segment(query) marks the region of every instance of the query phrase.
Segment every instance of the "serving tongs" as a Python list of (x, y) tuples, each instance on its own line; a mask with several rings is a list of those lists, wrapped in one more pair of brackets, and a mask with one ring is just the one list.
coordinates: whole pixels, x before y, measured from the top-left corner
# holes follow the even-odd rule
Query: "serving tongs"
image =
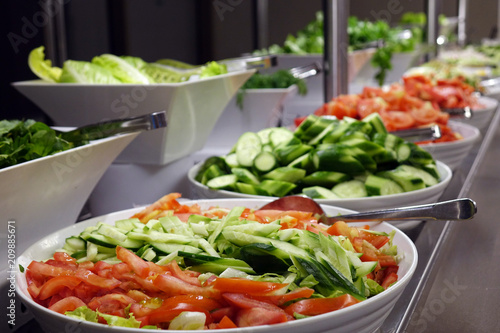
[(468, 106), (461, 108), (454, 108), (442, 109), (441, 111), (448, 113), (452, 118), (462, 118), (469, 119), (473, 117), (473, 110)]
[(440, 127), (437, 125), (430, 125), (432, 126), (418, 128), (408, 129), (393, 131), (391, 133), (408, 141), (413, 142), (426, 141), (439, 139), (442, 135)]
[(263, 55), (259, 56), (245, 56), (233, 58), (217, 61), (226, 65), (228, 72), (240, 71), (243, 70), (256, 69), (260, 70), (269, 68), (277, 65), (277, 55)]
[(146, 131), (165, 127), (167, 126), (166, 111), (159, 111), (139, 116), (100, 122), (84, 126), (65, 132), (56, 130), (57, 133), (64, 139), (71, 142), (79, 142), (95, 140), (104, 138), (118, 134)]
[(289, 69), (289, 72), (296, 78), (300, 79), (304, 79), (313, 76), (318, 75), (322, 70), (320, 65), (318, 61), (308, 65), (297, 67), (296, 67)]

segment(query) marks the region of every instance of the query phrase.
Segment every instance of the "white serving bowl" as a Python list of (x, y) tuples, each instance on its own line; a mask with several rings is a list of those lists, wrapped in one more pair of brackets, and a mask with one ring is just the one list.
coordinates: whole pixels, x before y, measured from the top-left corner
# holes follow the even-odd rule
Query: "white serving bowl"
[(216, 123), (214, 128), (208, 138), (204, 148), (230, 148), (242, 134), (249, 131), (256, 132), (265, 128), (279, 126), (281, 122), (284, 103), (292, 97), (297, 94), (298, 89), (295, 84), (287, 88), (253, 89), (247, 89), (243, 97), (243, 109), (237, 105), (236, 96), (231, 99)]
[(164, 129), (142, 133), (117, 157), (117, 162), (155, 164), (162, 165), (187, 155), (202, 148), (227, 104), (237, 91), (255, 71), (247, 70), (225, 74), (204, 79), (179, 83), (142, 85), (130, 84), (94, 84), (50, 83), (39, 80), (18, 82), (13, 83), (14, 87), (37, 105), (59, 126), (81, 126), (109, 119), (132, 117), (163, 110), (167, 111), (168, 126)]
[[(411, 240), (401, 231), (386, 223), (374, 224), (372, 229), (388, 232), (395, 230), (394, 244), (398, 246), (398, 253), (404, 253), (404, 257), (399, 264), (399, 280), (388, 290), (367, 300), (349, 307), (326, 314), (281, 324), (233, 329), (222, 329), (216, 331), (223, 333), (293, 333), (306, 332), (310, 333), (329, 332), (333, 333), (346, 332), (372, 332), (381, 326), (410, 280), (416, 268), (418, 257), (417, 251)], [(82, 322), (51, 311), (34, 302), (27, 291), (25, 273), (16, 272), (16, 285), (17, 293), (23, 303), (27, 306), (41, 326), (47, 332), (63, 332), (69, 327), (78, 327), (79, 332), (105, 333), (112, 332), (136, 332), (136, 329), (113, 327), (87, 322)], [(112, 224), (116, 220), (126, 218), (137, 212), (142, 208), (135, 208), (91, 219), (63, 229), (37, 242), (18, 257), (18, 263), (26, 268), (32, 260), (44, 260), (50, 258), (56, 249), (62, 246), (66, 237), (78, 234), (87, 226), (94, 225), (99, 221)], [(183, 201), (183, 204), (197, 203), (204, 209), (215, 205), (228, 208), (239, 206), (245, 206), (251, 208), (257, 208), (270, 201), (270, 199), (219, 199), (215, 200)], [(353, 211), (335, 207), (323, 206), (327, 214), (348, 213)], [(159, 332), (156, 330), (140, 330), (146, 332)]]
[(444, 163), (453, 170), (457, 168), (472, 148), (475, 142), (480, 138), (481, 134), (478, 128), (468, 124), (454, 121), (449, 121), (448, 126), (455, 132), (459, 133), (464, 138), (456, 141), (447, 142), (429, 143), (420, 145), (422, 148), (431, 153), (434, 158)]
[[(320, 204), (336, 206), (358, 211), (366, 211), (424, 204), (436, 202), (441, 196), (451, 180), (452, 176), (452, 171), (448, 166), (437, 160), (437, 166), (441, 176), (439, 183), (433, 186), (418, 190), (390, 195), (348, 199), (314, 199)], [(196, 175), (203, 162), (200, 162), (189, 170), (188, 177), (191, 186), (190, 191), (190, 197), (210, 199), (219, 198), (267, 198), (264, 196), (250, 195), (241, 193), (223, 190), (213, 190), (195, 180)], [(391, 223), (400, 226), (400, 224), (409, 227), (408, 222), (391, 221)]]
[[(42, 236), (49, 234), (76, 222), (83, 207), (97, 183), (114, 159), (139, 134), (134, 133), (93, 141), (86, 145), (9, 167), (0, 169), (0, 208), (1, 227), (0, 236), (0, 291), (5, 297), (0, 298), (0, 304), (3, 308), (8, 305), (7, 291), (3, 289), (7, 287), (6, 273), (11, 270), (8, 260), (8, 249), (11, 245), (11, 239), (15, 240), (15, 253), (20, 254)], [(20, 325), (23, 314), (19, 311), (16, 317), (16, 322)], [(7, 325), (7, 321), (2, 321), (0, 328)]]
[(472, 117), (469, 119), (461, 118), (457, 118), (453, 120), (468, 124), (477, 128), (480, 130), (483, 130), (487, 128), (494, 113), (498, 107), (498, 100), (490, 97), (482, 96), (478, 98), (478, 102), (485, 107), (479, 108), (474, 108)]

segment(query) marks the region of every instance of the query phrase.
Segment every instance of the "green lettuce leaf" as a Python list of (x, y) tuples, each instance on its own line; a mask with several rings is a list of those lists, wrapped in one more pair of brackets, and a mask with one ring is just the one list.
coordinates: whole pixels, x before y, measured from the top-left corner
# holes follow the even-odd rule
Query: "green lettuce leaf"
[(227, 70), (227, 66), (224, 64), (220, 64), (214, 61), (210, 62), (209, 62), (204, 66), (202, 67), (201, 71), (200, 78), (205, 78), (222, 74), (226, 74), (228, 72)]
[(134, 66), (138, 63), (137, 59), (132, 62), (131, 58), (126, 60), (118, 56), (110, 54), (104, 54), (95, 57), (91, 60), (93, 64), (100, 66), (108, 70), (119, 80), (124, 83), (146, 84), (153, 83), (150, 77), (139, 69)]
[(107, 69), (92, 63), (84, 61), (67, 60), (64, 64), (61, 76), (59, 82), (64, 83), (79, 83), (102, 84), (118, 84), (122, 82), (114, 77), (112, 73)]
[(62, 69), (58, 67), (52, 67), (52, 63), (50, 59), (45, 59), (44, 46), (41, 46), (31, 51), (28, 58), (28, 64), (33, 73), (41, 79), (45, 81), (52, 82), (58, 82), (62, 72)]
[(65, 312), (65, 315), (79, 320), (92, 322), (97, 323), (98, 321), (97, 317), (97, 313), (86, 306), (82, 306), (72, 311), (69, 311)]

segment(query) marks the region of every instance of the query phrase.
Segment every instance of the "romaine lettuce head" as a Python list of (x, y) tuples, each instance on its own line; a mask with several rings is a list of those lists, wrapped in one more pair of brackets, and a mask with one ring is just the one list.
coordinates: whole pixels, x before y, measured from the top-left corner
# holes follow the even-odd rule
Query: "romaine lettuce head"
[(45, 81), (52, 82), (58, 82), (62, 72), (62, 69), (58, 67), (52, 67), (52, 63), (50, 59), (45, 59), (44, 46), (41, 46), (31, 51), (28, 58), (28, 64), (33, 73), (41, 79)]
[(114, 77), (112, 73), (107, 69), (92, 63), (84, 61), (67, 60), (64, 63), (61, 76), (59, 82), (64, 83), (79, 83), (102, 84), (118, 84), (122, 82)]
[(139, 62), (136, 59), (133, 66), (130, 59), (128, 61), (118, 56), (110, 54), (102, 54), (104, 55), (97, 56), (92, 59), (92, 63), (96, 65), (100, 66), (108, 70), (119, 80), (123, 83), (127, 83), (144, 84), (154, 83), (150, 77), (139, 69), (134, 66)]

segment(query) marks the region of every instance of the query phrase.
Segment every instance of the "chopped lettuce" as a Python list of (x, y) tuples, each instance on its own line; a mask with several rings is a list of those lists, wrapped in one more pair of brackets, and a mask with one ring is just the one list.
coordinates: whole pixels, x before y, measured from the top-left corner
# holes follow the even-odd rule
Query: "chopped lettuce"
[(169, 330), (200, 330), (204, 329), (206, 319), (206, 315), (202, 312), (194, 312), (186, 311), (182, 312), (170, 322), (169, 326)]
[(28, 64), (33, 73), (43, 80), (51, 82), (58, 82), (62, 72), (62, 69), (58, 67), (52, 67), (52, 63), (50, 59), (45, 59), (44, 46), (41, 46), (30, 52), (28, 59)]
[(79, 320), (92, 322), (97, 323), (98, 321), (97, 317), (97, 313), (86, 306), (82, 306), (72, 311), (69, 311), (65, 312), (65, 315)]
[(201, 68), (200, 78), (205, 78), (219, 75), (228, 73), (227, 66), (224, 64), (218, 63), (214, 61), (211, 61)]
[(92, 63), (83, 61), (67, 60), (64, 64), (62, 73), (59, 82), (64, 83), (79, 83), (102, 84), (117, 84), (122, 82), (113, 76), (113, 75), (109, 70), (105, 68)]
[[(74, 318), (78, 320), (87, 321), (97, 323), (99, 317), (103, 318), (109, 326), (127, 327), (134, 328), (140, 328), (141, 322), (135, 319), (133, 313), (128, 312), (128, 318), (124, 318), (119, 316), (111, 315), (92, 310), (86, 306), (81, 306), (73, 311), (69, 311), (65, 312), (66, 316)], [(151, 325), (142, 327), (145, 328), (155, 329), (158, 327)]]
[(115, 55), (109, 54), (102, 54), (104, 55), (97, 56), (92, 59), (92, 63), (100, 66), (109, 70), (112, 74), (115, 77), (119, 80), (124, 83), (128, 83), (145, 84), (152, 83), (150, 77), (134, 66), (138, 63), (137, 60), (133, 61), (127, 61), (120, 57)]

